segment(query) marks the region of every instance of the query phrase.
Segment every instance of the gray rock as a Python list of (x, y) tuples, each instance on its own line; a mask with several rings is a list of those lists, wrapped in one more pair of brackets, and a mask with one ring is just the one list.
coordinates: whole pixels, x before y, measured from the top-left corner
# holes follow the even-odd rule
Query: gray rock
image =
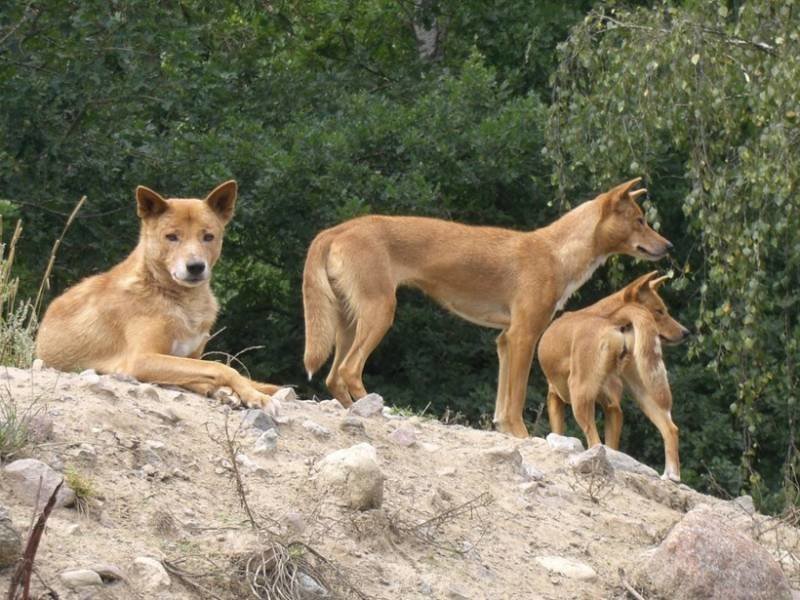
[(508, 465), (515, 472), (520, 472), (521, 467), (523, 460), (521, 454), (515, 445), (501, 445), (482, 451), (481, 454), (491, 462), (500, 465)]
[(408, 447), (416, 444), (416, 433), (414, 429), (410, 427), (398, 427), (388, 435), (389, 439), (395, 444), (404, 447)]
[(33, 416), (27, 423), (29, 439), (33, 444), (40, 444), (52, 438), (54, 425), (54, 421), (51, 415), (46, 412), (42, 412)]
[(342, 505), (359, 510), (378, 508), (382, 505), (384, 476), (377, 462), (377, 454), (374, 447), (366, 443), (361, 443), (351, 447), (336, 451), (323, 458), (317, 465), (316, 481), (319, 487), (333, 492)]
[(266, 431), (270, 429), (278, 429), (274, 419), (262, 409), (246, 409), (242, 417), (242, 425), (244, 428), (251, 427), (262, 431)]
[(328, 439), (331, 435), (331, 431), (327, 428), (319, 424), (312, 420), (307, 419), (302, 423), (302, 427), (316, 437), (320, 439)]
[(554, 433), (547, 434), (546, 440), (549, 446), (558, 452), (568, 454), (584, 451), (583, 443), (577, 438), (564, 436)]
[(327, 598), (331, 597), (330, 592), (309, 575), (301, 571), (297, 575), (297, 582), (299, 586), (303, 599), (323, 598)]
[(100, 381), (100, 377), (95, 370), (91, 369), (83, 370), (79, 375), (80, 379), (89, 385), (98, 383)]
[(282, 387), (270, 396), (279, 402), (292, 402), (297, 401), (298, 397), (294, 389), (290, 387)]
[(611, 465), (615, 470), (636, 473), (652, 477), (659, 477), (657, 471), (650, 467), (638, 461), (632, 457), (622, 452), (609, 448), (605, 446), (606, 452), (606, 456)]
[(334, 399), (324, 400), (318, 402), (319, 408), (326, 412), (331, 412), (333, 413), (338, 412), (344, 409), (342, 405), (338, 400)]
[(581, 453), (571, 455), (568, 461), (574, 472), (583, 475), (594, 475), (602, 477), (613, 477), (614, 473), (614, 469), (607, 457), (605, 445), (597, 445)]
[(141, 556), (134, 559), (133, 565), (133, 569), (139, 584), (139, 588), (148, 591), (153, 591), (162, 590), (170, 587), (171, 581), (167, 572), (159, 561), (150, 557)]
[(88, 386), (91, 391), (98, 397), (107, 401), (117, 401), (118, 397), (117, 392), (111, 384), (110, 381), (104, 378), (98, 378), (98, 381), (90, 383)]
[[(8, 464), (4, 469), (7, 480), (16, 496), (22, 501), (32, 505), (36, 503), (37, 493), (39, 497), (38, 509), (40, 510), (44, 507), (53, 491), (62, 480), (63, 476), (41, 461), (34, 459), (20, 459)], [(75, 501), (75, 493), (64, 483), (57, 496), (55, 506), (59, 507), (72, 506)]]
[(526, 480), (531, 481), (542, 481), (545, 477), (545, 473), (536, 467), (528, 463), (523, 462), (520, 467), (520, 473)]
[(382, 397), (375, 393), (370, 393), (358, 400), (350, 407), (349, 412), (350, 414), (362, 417), (370, 417), (383, 414), (384, 401)]
[(709, 507), (703, 506), (688, 512), (654, 551), (648, 552), (640, 563), (636, 576), (639, 583), (659, 596), (677, 600), (687, 600), (699, 598), (713, 600), (791, 600), (791, 591), (787, 580), (779, 565), (766, 549), (735, 529)]
[(748, 495), (744, 495), (738, 497), (731, 501), (731, 504), (736, 508), (742, 511), (748, 515), (753, 515), (756, 511), (752, 497)]
[(347, 416), (341, 422), (339, 426), (341, 430), (352, 434), (361, 435), (366, 435), (366, 430), (363, 421), (357, 417)]
[(103, 582), (100, 575), (95, 571), (88, 569), (76, 569), (62, 572), (59, 577), (64, 585), (71, 589), (75, 589), (83, 587), (96, 586), (101, 586)]
[(557, 556), (537, 556), (535, 561), (550, 572), (558, 574), (571, 579), (576, 579), (582, 581), (591, 581), (596, 579), (597, 575), (592, 567), (582, 562), (573, 559)]
[(267, 473), (266, 469), (254, 461), (249, 457), (242, 453), (236, 454), (236, 462), (244, 471), (248, 473), (262, 475)]
[(35, 358), (31, 366), (32, 371), (40, 371), (44, 369), (45, 365), (43, 360), (39, 358)]
[(21, 535), (15, 529), (4, 508), (0, 507), (2, 510), (0, 517), (0, 569), (14, 565), (21, 555), (22, 549)]
[(99, 575), (104, 584), (110, 584), (119, 581), (123, 581), (126, 579), (124, 574), (120, 568), (112, 564), (98, 564), (90, 566), (90, 569)]
[(254, 454), (267, 455), (274, 453), (277, 448), (278, 435), (275, 429), (269, 429), (261, 434), (254, 443), (253, 450)]
[(296, 511), (289, 511), (284, 516), (283, 520), (290, 531), (297, 535), (301, 534), (306, 530), (307, 526), (306, 522), (302, 514)]
[(153, 400), (151, 401), (160, 402), (160, 397), (159, 390), (151, 384), (143, 384), (135, 388), (133, 388), (137, 390), (137, 396), (142, 399)]

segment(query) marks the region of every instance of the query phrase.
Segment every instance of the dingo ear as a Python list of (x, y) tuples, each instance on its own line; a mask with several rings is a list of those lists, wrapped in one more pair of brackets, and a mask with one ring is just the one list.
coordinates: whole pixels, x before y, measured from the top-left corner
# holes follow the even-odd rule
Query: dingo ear
[(652, 271), (636, 279), (624, 288), (623, 299), (626, 302), (635, 302), (639, 299), (640, 295), (644, 290), (649, 289), (648, 284), (658, 275), (658, 271)]
[(652, 290), (656, 290), (668, 280), (672, 277), (668, 274), (655, 279), (649, 281), (649, 285)]
[(629, 192), (634, 186), (641, 182), (642, 178), (638, 177), (617, 186), (613, 188), (609, 191), (609, 195), (619, 197), (623, 196)]
[(163, 197), (156, 192), (144, 186), (138, 186), (135, 191), (135, 195), (137, 203), (137, 214), (142, 219), (156, 217), (164, 213), (168, 208), (168, 203)]
[(237, 184), (235, 180), (230, 180), (221, 184), (209, 193), (205, 199), (206, 203), (226, 225), (233, 216), (237, 195)]

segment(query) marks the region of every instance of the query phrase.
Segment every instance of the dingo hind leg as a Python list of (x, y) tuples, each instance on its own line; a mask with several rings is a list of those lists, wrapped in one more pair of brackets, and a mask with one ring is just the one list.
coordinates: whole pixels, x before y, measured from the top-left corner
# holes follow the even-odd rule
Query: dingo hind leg
[(546, 399), (549, 423), (551, 432), (561, 435), (565, 433), (565, 404), (557, 392), (553, 385), (549, 385), (547, 399)]
[(344, 358), (347, 354), (352, 346), (355, 335), (355, 326), (340, 310), (339, 321), (337, 327), (335, 342), (335, 353), (331, 368), (326, 379), (326, 386), (331, 393), (343, 406), (347, 407), (351, 405), (353, 400), (348, 390), (347, 384), (340, 372), (340, 368)]

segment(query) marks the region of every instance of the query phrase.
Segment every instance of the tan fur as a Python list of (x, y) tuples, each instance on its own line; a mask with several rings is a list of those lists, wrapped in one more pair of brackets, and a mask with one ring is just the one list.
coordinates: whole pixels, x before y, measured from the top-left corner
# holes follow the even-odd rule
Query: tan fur
[(590, 446), (599, 445), (600, 439), (595, 422), (595, 403), (599, 402), (605, 414), (605, 444), (618, 450), (622, 424), (621, 399), (624, 385), (629, 388), (640, 407), (661, 433), (665, 449), (665, 478), (680, 481), (678, 430), (671, 418), (672, 396), (661, 352), (661, 341), (672, 344), (681, 342), (689, 332), (670, 316), (656, 290), (665, 278), (656, 278), (656, 271), (639, 278), (621, 290), (580, 311), (566, 313), (554, 321), (542, 336), (538, 350), (539, 362), (548, 381), (547, 405), (551, 431), (564, 434), (564, 404), (571, 404), (573, 413)]
[(522, 437), (528, 434), (522, 418), (529, 372), (536, 342), (555, 312), (610, 254), (624, 253), (653, 261), (664, 256), (672, 244), (648, 227), (635, 198), (645, 190), (631, 191), (641, 179), (634, 179), (575, 208), (547, 227), (529, 233), (490, 227), (474, 227), (431, 218), (370, 216), (353, 219), (320, 233), (310, 245), (304, 271), (303, 289), (306, 329), (305, 366), (310, 376), (321, 367), (335, 346), (334, 362), (325, 383), (336, 398), (346, 406), (367, 393), (362, 380), (363, 365), (393, 323), (398, 285), (415, 286), (456, 314), (479, 325), (503, 330), (497, 341), (500, 368), (494, 420), (499, 429)]
[(276, 408), (269, 395), (279, 387), (249, 380), (228, 366), (200, 359), (218, 312), (218, 306), (210, 288), (210, 273), (220, 254), (225, 227), (233, 214), (237, 190), (236, 181), (227, 181), (216, 188), (204, 199), (165, 199), (142, 185), (136, 190), (137, 210), (141, 219), (140, 242), (127, 258), (107, 272), (87, 278), (65, 292), (51, 303), (42, 321), (36, 341), (36, 354), (49, 366), (63, 370), (93, 369), (102, 373), (125, 373), (144, 381), (182, 386), (201, 393), (209, 393), (223, 386), (229, 387), (249, 406)]

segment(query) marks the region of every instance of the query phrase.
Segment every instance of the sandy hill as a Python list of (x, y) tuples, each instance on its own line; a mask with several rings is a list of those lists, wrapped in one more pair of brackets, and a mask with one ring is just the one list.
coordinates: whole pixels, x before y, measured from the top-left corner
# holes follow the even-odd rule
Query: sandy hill
[[(51, 515), (36, 558), (32, 597), (71, 598), (587, 598), (681, 597), (670, 588), (670, 576), (684, 581), (683, 590), (710, 589), (708, 597), (735, 597), (723, 587), (733, 581), (745, 592), (750, 580), (765, 593), (791, 598), (789, 587), (800, 588), (800, 539), (796, 528), (753, 512), (747, 498), (726, 502), (659, 479), (637, 462), (601, 450), (581, 455), (570, 438), (516, 440), (501, 434), (390, 414), (373, 395), (352, 414), (336, 403), (298, 400), (287, 390), (275, 421), (261, 411), (235, 410), (217, 400), (112, 376), (66, 374), (40, 367), (29, 370), (6, 369), (0, 373), (3, 403), (25, 416), (33, 403), (32, 444), (5, 463), (0, 481), (0, 504), (7, 509), (0, 523), (27, 538), (35, 499), (24, 471), (47, 465), (59, 475), (64, 473), (79, 495), (76, 502), (68, 492)], [(709, 531), (668, 546), (690, 516)], [(715, 570), (724, 582), (691, 588), (689, 578), (712, 576)], [(0, 585), (6, 590), (14, 565), (0, 572)], [(680, 568), (679, 575), (656, 572), (663, 566)]]

